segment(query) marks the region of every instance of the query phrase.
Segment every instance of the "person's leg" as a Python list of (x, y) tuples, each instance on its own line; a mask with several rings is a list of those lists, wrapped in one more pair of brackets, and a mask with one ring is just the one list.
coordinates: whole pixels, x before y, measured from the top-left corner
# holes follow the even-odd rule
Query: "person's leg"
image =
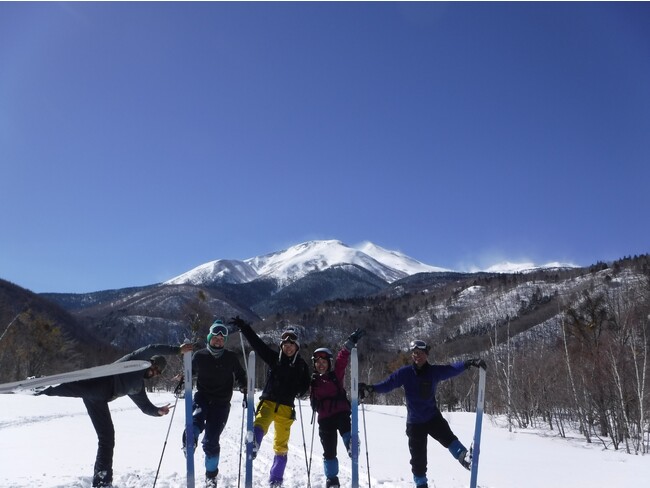
[(330, 417), (319, 422), (319, 435), (323, 450), (323, 455), (324, 473), (328, 481), (338, 477), (339, 466), (337, 456), (337, 439), (336, 420)]
[(260, 447), (261, 443), (273, 420), (276, 403), (264, 400), (258, 405), (258, 406), (254, 421), (254, 438), (255, 444), (253, 450), (253, 459), (255, 458)]
[(416, 487), (427, 486), (427, 430), (424, 424), (407, 424), (406, 432), (408, 439), (408, 443), (411, 459), (410, 461), (413, 477)]
[(472, 463), (467, 450), (452, 431), (447, 421), (440, 415), (436, 415), (431, 422), (431, 426), (430, 433), (443, 447), (447, 448), (453, 457), (458, 460), (461, 465), (467, 469), (470, 469)]
[(218, 473), (218, 468), (220, 453), (220, 437), (226, 425), (230, 411), (230, 405), (222, 406), (208, 406), (207, 413), (207, 419), (205, 425), (205, 430), (202, 444), (205, 455), (206, 478), (214, 478)]
[[(202, 395), (198, 392), (194, 395), (193, 404), (193, 408), (192, 406), (194, 444), (192, 452), (195, 450), (198, 443), (198, 438), (201, 432), (204, 430), (206, 421), (206, 409), (207, 407)], [(184, 429), (182, 436), (182, 448), (184, 453), (186, 453), (186, 429)]]
[(274, 460), (270, 472), (269, 480), (271, 484), (281, 484), (283, 480), (283, 476), (286, 466), (287, 461), (288, 445), (291, 427), (294, 421), (294, 411), (291, 407), (284, 405), (279, 405), (273, 415), (275, 432), (274, 443)]
[(108, 403), (99, 401), (100, 402), (84, 399), (84, 403), (88, 412), (89, 416), (97, 434), (98, 440), (98, 448), (94, 467), (93, 482), (93, 487), (109, 486), (112, 481), (112, 477), (113, 473), (112, 468), (113, 454), (115, 442), (115, 433), (109, 408)]

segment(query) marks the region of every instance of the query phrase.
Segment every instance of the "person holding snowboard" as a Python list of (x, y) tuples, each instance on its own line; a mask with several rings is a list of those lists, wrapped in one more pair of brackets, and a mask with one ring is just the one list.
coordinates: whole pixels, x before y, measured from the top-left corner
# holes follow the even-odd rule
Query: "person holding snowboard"
[(189, 343), (178, 346), (157, 344), (143, 347), (123, 357), (116, 362), (135, 360), (148, 360), (152, 363), (148, 369), (115, 375), (84, 380), (48, 387), (37, 394), (39, 395), (82, 398), (98, 438), (98, 446), (92, 483), (92, 487), (111, 487), (113, 472), (112, 468), (115, 439), (115, 432), (108, 403), (127, 394), (143, 413), (152, 416), (163, 416), (169, 414), (170, 404), (159, 407), (152, 404), (146, 393), (144, 380), (160, 375), (167, 365), (166, 355), (176, 355), (191, 351), (193, 346)]
[(437, 407), (435, 396), (437, 384), (442, 381), (458, 375), (470, 367), (487, 368), (485, 361), (479, 358), (458, 362), (448, 365), (433, 365), (428, 362), (429, 347), (423, 340), (414, 340), (409, 344), (413, 363), (397, 370), (384, 380), (374, 385), (359, 383), (359, 394), (362, 399), (369, 393), (387, 393), (399, 387), (404, 389), (407, 411), (407, 423), (406, 430), (411, 458), (410, 464), (416, 488), (428, 488), (427, 471), (427, 440), (429, 435), (443, 445), (462, 466), (469, 470), (471, 466), (471, 455), (453, 432)]
[[(235, 353), (224, 348), (230, 332), (221, 320), (216, 320), (212, 325), (207, 336), (207, 347), (194, 353), (192, 360), (192, 374), (197, 377), (196, 385), (197, 389), (193, 401), (193, 413), (194, 447), (197, 446), (199, 433), (204, 432), (202, 445), (205, 456), (206, 480), (206, 487), (216, 486), (220, 453), (220, 438), (228, 419), (231, 407), (230, 403), (234, 387), (245, 393), (246, 389), (246, 373)], [(186, 451), (186, 434), (184, 430), (182, 438), (183, 450)]]
[(319, 348), (314, 351), (312, 357), (315, 372), (312, 376), (310, 388), (311, 392), (310, 396), (312, 407), (317, 414), (320, 440), (323, 448), (323, 462), (327, 488), (340, 488), (338, 477), (339, 467), (337, 455), (337, 434), (340, 435), (347, 451), (351, 456), (351, 408), (344, 385), (345, 372), (349, 361), (351, 350), (365, 333), (363, 329), (356, 329), (348, 338), (338, 353), (335, 363), (331, 349)]
[(291, 427), (296, 417), (294, 399), (304, 397), (309, 389), (310, 377), (308, 366), (299, 354), (300, 344), (294, 329), (287, 329), (281, 335), (279, 351), (264, 343), (251, 326), (239, 317), (235, 317), (231, 321), (241, 332), (254, 350), (269, 367), (266, 381), (256, 411), (254, 423), (254, 457), (262, 441), (272, 422), (274, 424), (275, 434), (273, 447), (274, 457), (269, 476), (269, 486), (279, 488), (282, 484), (287, 461), (288, 445)]

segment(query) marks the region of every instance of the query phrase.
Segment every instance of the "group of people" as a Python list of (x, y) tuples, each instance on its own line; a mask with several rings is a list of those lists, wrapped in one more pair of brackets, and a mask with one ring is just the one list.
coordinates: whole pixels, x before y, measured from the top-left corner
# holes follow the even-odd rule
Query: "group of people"
[[(205, 454), (206, 486), (216, 486), (220, 454), (220, 437), (227, 423), (234, 388), (246, 393), (246, 373), (236, 354), (225, 347), (230, 333), (238, 329), (256, 353), (268, 365), (268, 374), (255, 412), (253, 457), (255, 457), (270, 426), (274, 426), (273, 450), (274, 456), (269, 475), (269, 487), (281, 487), (287, 462), (288, 444), (292, 425), (296, 418), (295, 400), (309, 398), (317, 417), (319, 437), (323, 448), (323, 465), (327, 488), (339, 488), (337, 442), (339, 436), (351, 457), (351, 407), (344, 384), (345, 373), (352, 350), (364, 335), (364, 330), (358, 328), (346, 340), (335, 356), (329, 348), (318, 348), (312, 353), (313, 374), (300, 353), (300, 341), (294, 329), (287, 329), (281, 335), (279, 349), (266, 344), (246, 321), (236, 316), (229, 322), (230, 328), (218, 319), (210, 328), (206, 348), (196, 351), (192, 358), (192, 371), (196, 378), (197, 389), (193, 399), (194, 446), (187, 447), (185, 431), (182, 440), (184, 451), (196, 448), (199, 436), (203, 433), (202, 446)], [(428, 488), (427, 474), (427, 440), (430, 435), (441, 444), (468, 470), (471, 465), (471, 454), (453, 433), (437, 406), (435, 397), (437, 383), (461, 373), (471, 367), (486, 368), (485, 362), (478, 358), (446, 365), (433, 365), (428, 362), (429, 346), (420, 339), (410, 343), (412, 363), (399, 369), (382, 381), (373, 385), (359, 383), (360, 399), (371, 393), (387, 393), (399, 387), (403, 387), (407, 409), (407, 433), (413, 478), (416, 488)], [(153, 345), (142, 348), (118, 360), (149, 359), (152, 367), (144, 371), (70, 383), (48, 388), (41, 395), (82, 397), (98, 437), (98, 448), (92, 487), (110, 487), (112, 483), (112, 459), (115, 437), (108, 402), (120, 396), (128, 395), (145, 414), (157, 416), (167, 415), (170, 406), (155, 407), (147, 397), (143, 380), (161, 374), (166, 364), (165, 355), (180, 354), (193, 350), (191, 343), (178, 346)]]

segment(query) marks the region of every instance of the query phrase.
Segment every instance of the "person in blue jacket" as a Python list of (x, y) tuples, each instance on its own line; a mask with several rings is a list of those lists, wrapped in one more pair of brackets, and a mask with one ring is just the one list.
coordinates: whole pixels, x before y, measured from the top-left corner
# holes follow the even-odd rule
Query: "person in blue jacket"
[(98, 438), (98, 448), (96, 456), (92, 487), (112, 487), (113, 470), (112, 469), (115, 440), (115, 432), (108, 403), (127, 394), (143, 413), (152, 416), (163, 416), (169, 414), (170, 404), (160, 407), (152, 404), (146, 393), (144, 380), (149, 379), (161, 374), (167, 363), (165, 355), (175, 355), (191, 351), (193, 346), (189, 343), (178, 346), (157, 344), (143, 347), (123, 357), (116, 362), (135, 360), (148, 360), (152, 363), (148, 369), (115, 375), (72, 382), (46, 388), (38, 395), (82, 398)]
[(442, 381), (458, 375), (470, 367), (487, 368), (484, 360), (477, 358), (446, 365), (433, 365), (428, 362), (429, 347), (423, 340), (415, 340), (410, 343), (410, 348), (413, 364), (400, 368), (383, 381), (373, 385), (359, 383), (359, 393), (362, 399), (369, 393), (387, 393), (399, 387), (403, 387), (407, 409), (407, 426), (406, 430), (411, 458), (412, 473), (416, 488), (428, 488), (427, 471), (427, 440), (429, 435), (443, 445), (460, 464), (468, 470), (471, 466), (471, 455), (453, 432), (437, 406), (435, 397), (437, 384)]

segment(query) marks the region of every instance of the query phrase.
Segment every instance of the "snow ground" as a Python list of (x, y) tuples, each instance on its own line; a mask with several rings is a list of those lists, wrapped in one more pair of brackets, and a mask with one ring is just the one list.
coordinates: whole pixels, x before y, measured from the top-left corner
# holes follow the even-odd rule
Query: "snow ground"
[[(91, 486), (91, 477), (96, 448), (96, 437), (81, 400), (21, 395), (0, 395), (0, 488), (87, 488)], [(525, 430), (510, 433), (487, 415), (483, 424), (482, 446), (478, 485), (483, 488), (607, 488), (639, 485), (637, 480), (650, 479), (650, 456), (637, 456), (604, 449), (598, 444), (586, 444), (582, 438), (562, 439), (548, 432)], [(116, 445), (114, 459), (114, 484), (116, 488), (153, 487), (168, 428), (170, 432), (156, 485), (160, 488), (178, 488), (186, 486), (184, 457), (180, 448), (184, 419), (183, 402), (179, 400), (175, 416), (156, 418), (143, 415), (128, 398), (121, 398), (111, 404), (116, 431)], [(365, 419), (368, 449), (364, 439), (363, 416), (360, 411), (361, 436), (360, 487), (392, 488), (412, 487), (405, 428), (405, 408), (365, 405)], [(238, 481), (242, 418), (241, 395), (235, 392), (230, 418), (222, 439), (219, 488), (243, 486), (243, 464), (241, 485)], [(311, 444), (311, 412), (308, 402), (302, 402), (304, 442), (300, 426), (300, 414), (292, 430), (289, 459), (284, 481), (287, 488), (303, 488), (307, 486), (306, 466)], [(469, 474), (439, 444), (429, 439), (429, 485), (438, 488), (456, 488), (469, 486)], [(467, 413), (444, 414), (454, 431), (467, 446), (471, 443), (475, 415)], [(272, 439), (267, 435), (254, 466), (256, 486), (265, 486), (272, 457)], [(320, 444), (316, 433), (312, 452), (311, 487), (324, 487)], [(343, 486), (350, 486), (350, 463), (339, 442), (340, 479)], [(203, 454), (199, 446), (196, 456), (197, 488), (203, 486)], [(171, 393), (154, 393), (149, 396), (156, 405), (175, 402)], [(370, 486), (368, 482), (367, 451), (370, 467)]]

